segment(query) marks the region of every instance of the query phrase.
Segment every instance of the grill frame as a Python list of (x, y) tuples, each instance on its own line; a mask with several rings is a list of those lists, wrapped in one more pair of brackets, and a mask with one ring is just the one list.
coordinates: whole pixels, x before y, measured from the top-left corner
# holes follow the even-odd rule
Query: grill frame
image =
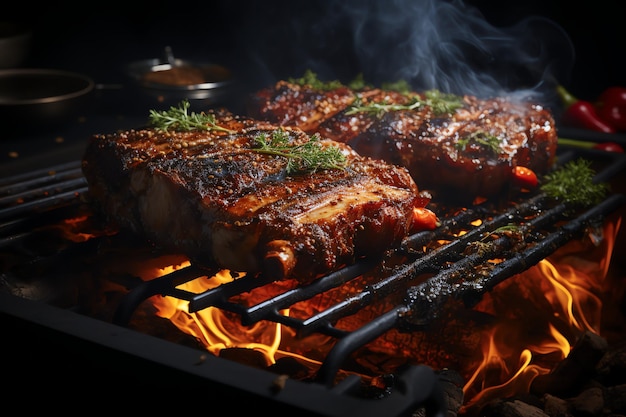
[[(152, 363), (165, 374), (169, 372), (182, 373), (200, 381), (193, 384), (220, 392), (215, 399), (234, 393), (251, 396), (274, 405), (281, 404), (285, 409), (317, 415), (349, 415), (358, 410), (363, 415), (410, 415), (416, 408), (424, 406), (430, 415), (445, 415), (446, 406), (437, 376), (426, 366), (413, 366), (398, 375), (398, 386), (405, 389), (395, 390), (383, 399), (372, 400), (355, 396), (359, 383), (358, 378), (350, 377), (334, 386), (332, 382), (343, 362), (354, 350), (393, 328), (407, 325), (416, 330), (415, 320), (409, 318), (420, 308), (407, 294), (407, 302), (394, 308), (356, 331), (346, 333), (328, 326), (324, 332), (340, 339), (323, 363), (315, 382), (303, 382), (290, 379), (283, 389), (277, 389), (276, 374), (208, 355), (203, 351), (182, 346), (128, 329), (125, 325), (136, 306), (152, 295), (172, 289), (179, 280), (176, 276), (165, 276), (167, 284), (154, 290), (147, 282), (145, 288), (138, 287), (130, 293), (118, 310), (113, 323), (107, 323), (76, 313), (0, 292), (0, 311), (4, 322), (12, 323), (8, 328), (21, 329), (16, 337), (27, 341), (31, 339), (22, 330), (34, 327), (46, 329), (53, 340), (62, 340), (61, 345), (66, 346), (78, 340), (100, 351), (102, 347), (113, 356), (123, 355)], [(7, 181), (24, 180), (26, 184), (42, 185), (44, 198), (39, 201), (43, 207), (63, 206), (87, 190), (84, 182), (77, 173), (78, 165), (74, 162), (36, 170), (0, 181), (0, 187), (7, 187)], [(559, 243), (534, 253), (532, 263), (522, 262), (526, 268), (544, 258), (560, 245), (578, 235), (592, 219), (605, 217), (624, 203), (624, 197), (620, 194), (610, 196), (605, 202), (593, 208), (555, 238)], [(373, 258), (321, 279), (304, 290), (304, 298), (322, 288), (334, 286), (334, 281), (344, 281), (369, 269), (379, 261)], [(626, 157), (602, 152), (584, 151), (594, 157), (610, 157), (611, 163), (595, 178), (599, 181), (606, 181), (625, 169)], [(453, 293), (470, 305), (480, 299), (480, 295), (516, 272), (522, 272), (517, 265), (507, 272), (502, 272), (491, 281), (482, 283), (482, 290)], [(22, 213), (38, 209), (38, 202), (34, 200), (0, 212), (0, 221), (8, 220), (0, 230), (9, 231), (22, 225), (12, 219)], [(206, 295), (191, 298), (190, 312), (210, 305), (220, 307), (221, 295), (214, 291)], [(255, 316), (254, 312), (243, 312), (243, 323), (267, 319), (266, 315)], [(275, 321), (298, 328), (299, 323), (275, 313)], [(566, 150), (558, 155), (561, 161), (570, 160), (581, 151)], [(42, 174), (53, 180), (52, 186), (28, 179)], [(408, 238), (407, 243), (429, 238), (427, 232)], [(1, 242), (0, 247), (15, 244), (14, 237)], [(224, 375), (242, 375), (247, 375), (234, 381)], [(424, 291), (416, 286), (411, 288), (415, 295)], [(288, 294), (282, 296), (285, 300), (298, 295)], [(75, 174), (63, 174), (66, 168)], [(97, 364), (98, 373), (103, 369)]]

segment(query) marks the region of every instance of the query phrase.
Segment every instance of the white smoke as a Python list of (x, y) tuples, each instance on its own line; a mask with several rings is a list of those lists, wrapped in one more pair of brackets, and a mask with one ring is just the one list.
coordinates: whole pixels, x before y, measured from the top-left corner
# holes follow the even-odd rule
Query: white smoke
[(481, 96), (507, 95), (526, 96), (538, 96), (554, 90), (553, 83), (563, 78), (573, 63), (574, 55), (572, 44), (566, 33), (555, 23), (540, 17), (527, 18), (513, 26), (500, 28), (491, 25), (477, 9), (458, 0), (395, 0), (383, 2), (348, 0), (338, 3), (335, 13), (346, 15), (352, 25), (353, 41), (359, 65), (370, 78), (380, 81), (406, 80), (418, 90), (435, 88), (448, 92)]
[(557, 101), (554, 85), (558, 80), (566, 81), (574, 61), (573, 45), (565, 31), (555, 23), (540, 17), (528, 17), (509, 27), (496, 27), (489, 23), (477, 8), (458, 0), (311, 0), (303, 3), (290, 1), (270, 12), (261, 8), (254, 10), (245, 26), (248, 31), (245, 40), (250, 55), (259, 67), (256, 74), (269, 84), (271, 78), (300, 77), (306, 69), (311, 69), (323, 79), (339, 79), (346, 82), (360, 72), (367, 82), (377, 85), (387, 82), (406, 81), (417, 91), (434, 88), (450, 93), (475, 95), (481, 97), (506, 95), (521, 98), (531, 98), (539, 102)]

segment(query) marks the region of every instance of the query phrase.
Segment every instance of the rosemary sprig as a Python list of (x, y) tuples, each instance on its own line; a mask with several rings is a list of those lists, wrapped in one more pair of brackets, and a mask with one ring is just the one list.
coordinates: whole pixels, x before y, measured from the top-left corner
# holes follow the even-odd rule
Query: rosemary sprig
[(480, 241), (485, 241), (489, 237), (494, 235), (503, 234), (509, 236), (515, 235), (520, 233), (520, 226), (514, 223), (510, 223), (499, 227), (487, 233)]
[(460, 139), (454, 144), (455, 148), (461, 151), (465, 151), (470, 142), (474, 142), (492, 151), (493, 153), (497, 154), (501, 151), (500, 141), (495, 135), (491, 135), (484, 131), (475, 131), (468, 136)]
[(386, 112), (404, 110), (414, 110), (424, 106), (429, 106), (436, 115), (449, 114), (455, 111), (463, 105), (461, 97), (456, 95), (443, 93), (437, 90), (429, 90), (424, 92), (424, 99), (416, 95), (406, 104), (374, 103), (363, 105), (360, 99), (357, 99), (347, 111), (348, 115), (365, 112), (380, 117)]
[(172, 130), (177, 131), (192, 131), (196, 130), (213, 131), (219, 131), (229, 133), (235, 133), (231, 130), (217, 125), (213, 114), (189, 112), (190, 104), (188, 100), (183, 100), (178, 107), (171, 106), (168, 111), (162, 111), (150, 110), (150, 122), (157, 130), (164, 131)]
[(346, 157), (337, 146), (323, 146), (321, 142), (318, 134), (312, 135), (309, 141), (301, 144), (295, 144), (290, 143), (288, 134), (284, 130), (280, 129), (275, 131), (270, 135), (265, 133), (261, 133), (255, 137), (255, 144), (259, 147), (253, 149), (253, 151), (265, 154), (281, 156), (287, 158), (287, 164), (286, 169), (287, 173), (306, 172), (314, 172), (319, 169), (344, 169), (347, 162)]
[(399, 104), (391, 104), (386, 102), (363, 104), (361, 98), (357, 97), (350, 107), (346, 112), (347, 115), (351, 115), (359, 113), (369, 113), (369, 114), (379, 118), (383, 116), (386, 112), (405, 110), (414, 110), (422, 106), (423, 102), (418, 97), (414, 98), (411, 102), (405, 105)]
[(552, 198), (572, 204), (585, 206), (598, 204), (604, 199), (610, 188), (609, 183), (594, 183), (593, 179), (595, 172), (591, 167), (591, 162), (580, 157), (579, 159), (570, 161), (560, 168), (544, 176), (545, 183), (539, 188)]

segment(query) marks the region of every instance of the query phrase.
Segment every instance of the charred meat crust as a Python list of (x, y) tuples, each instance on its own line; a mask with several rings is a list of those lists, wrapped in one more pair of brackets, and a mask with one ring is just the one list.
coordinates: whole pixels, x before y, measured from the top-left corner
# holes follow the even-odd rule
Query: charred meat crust
[[(349, 112), (357, 98), (361, 104), (379, 103), (392, 104), (406, 104), (411, 95), (377, 89), (354, 90), (351, 103), (345, 87), (328, 91), (316, 90), (312, 87), (282, 81), (254, 94), (248, 102), (248, 111), (266, 120), (286, 126), (299, 126), (308, 133), (319, 132), (326, 137), (348, 144), (361, 155), (384, 159), (388, 163), (401, 165), (407, 168), (421, 189), (429, 189), (438, 200), (472, 200), (477, 197), (491, 197), (503, 192), (511, 182), (513, 170), (517, 165), (532, 169), (538, 176), (550, 170), (554, 163), (558, 138), (552, 114), (540, 105), (528, 102), (515, 102), (502, 98), (481, 99), (471, 96), (463, 96), (462, 107), (451, 113), (437, 114), (427, 104), (414, 110), (395, 110), (379, 115)], [(492, 149), (471, 138), (477, 135), (488, 136), (497, 139), (498, 149)]]
[(354, 261), (360, 257), (379, 253), (398, 244), (413, 228), (413, 209), (428, 204), (428, 198), (423, 197), (406, 169), (357, 154), (345, 144), (324, 140), (325, 144), (341, 147), (349, 162), (346, 169), (318, 170), (312, 173), (287, 175), (285, 157), (264, 155), (253, 151), (255, 135), (280, 129), (286, 131), (293, 143), (310, 140), (309, 136), (297, 128), (282, 128), (221, 112), (215, 116), (219, 124), (237, 133), (195, 132), (159, 132), (149, 128), (92, 136), (83, 157), (83, 171), (89, 185), (89, 194), (95, 205), (115, 223), (145, 236), (157, 246), (188, 255), (194, 262), (251, 274), (266, 273), (277, 279), (294, 278), (304, 283)]

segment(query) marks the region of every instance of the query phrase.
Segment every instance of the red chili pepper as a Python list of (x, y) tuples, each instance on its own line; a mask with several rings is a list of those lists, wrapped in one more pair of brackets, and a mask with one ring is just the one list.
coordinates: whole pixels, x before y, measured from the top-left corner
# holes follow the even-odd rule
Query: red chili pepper
[(594, 148), (592, 149), (597, 149), (602, 150), (608, 152), (624, 153), (624, 148), (623, 150), (622, 146), (617, 143), (613, 142), (601, 142), (603, 143), (598, 143), (592, 147)]
[(433, 230), (441, 225), (440, 221), (434, 212), (426, 208), (422, 207), (415, 207), (413, 210), (414, 218), (412, 227), (414, 231), (427, 230)]
[(602, 92), (595, 104), (598, 116), (605, 122), (613, 127), (616, 131), (626, 131), (626, 87), (613, 86), (608, 88)]
[(615, 133), (615, 129), (610, 125), (605, 122), (599, 117), (593, 104), (588, 101), (578, 99), (570, 93), (562, 86), (558, 85), (557, 90), (565, 108), (561, 121), (565, 124), (569, 126), (593, 130), (606, 133)]
[(526, 167), (520, 166), (516, 166), (513, 170), (513, 179), (515, 184), (523, 188), (529, 188), (531, 189), (537, 187), (538, 183), (538, 178), (534, 171)]

